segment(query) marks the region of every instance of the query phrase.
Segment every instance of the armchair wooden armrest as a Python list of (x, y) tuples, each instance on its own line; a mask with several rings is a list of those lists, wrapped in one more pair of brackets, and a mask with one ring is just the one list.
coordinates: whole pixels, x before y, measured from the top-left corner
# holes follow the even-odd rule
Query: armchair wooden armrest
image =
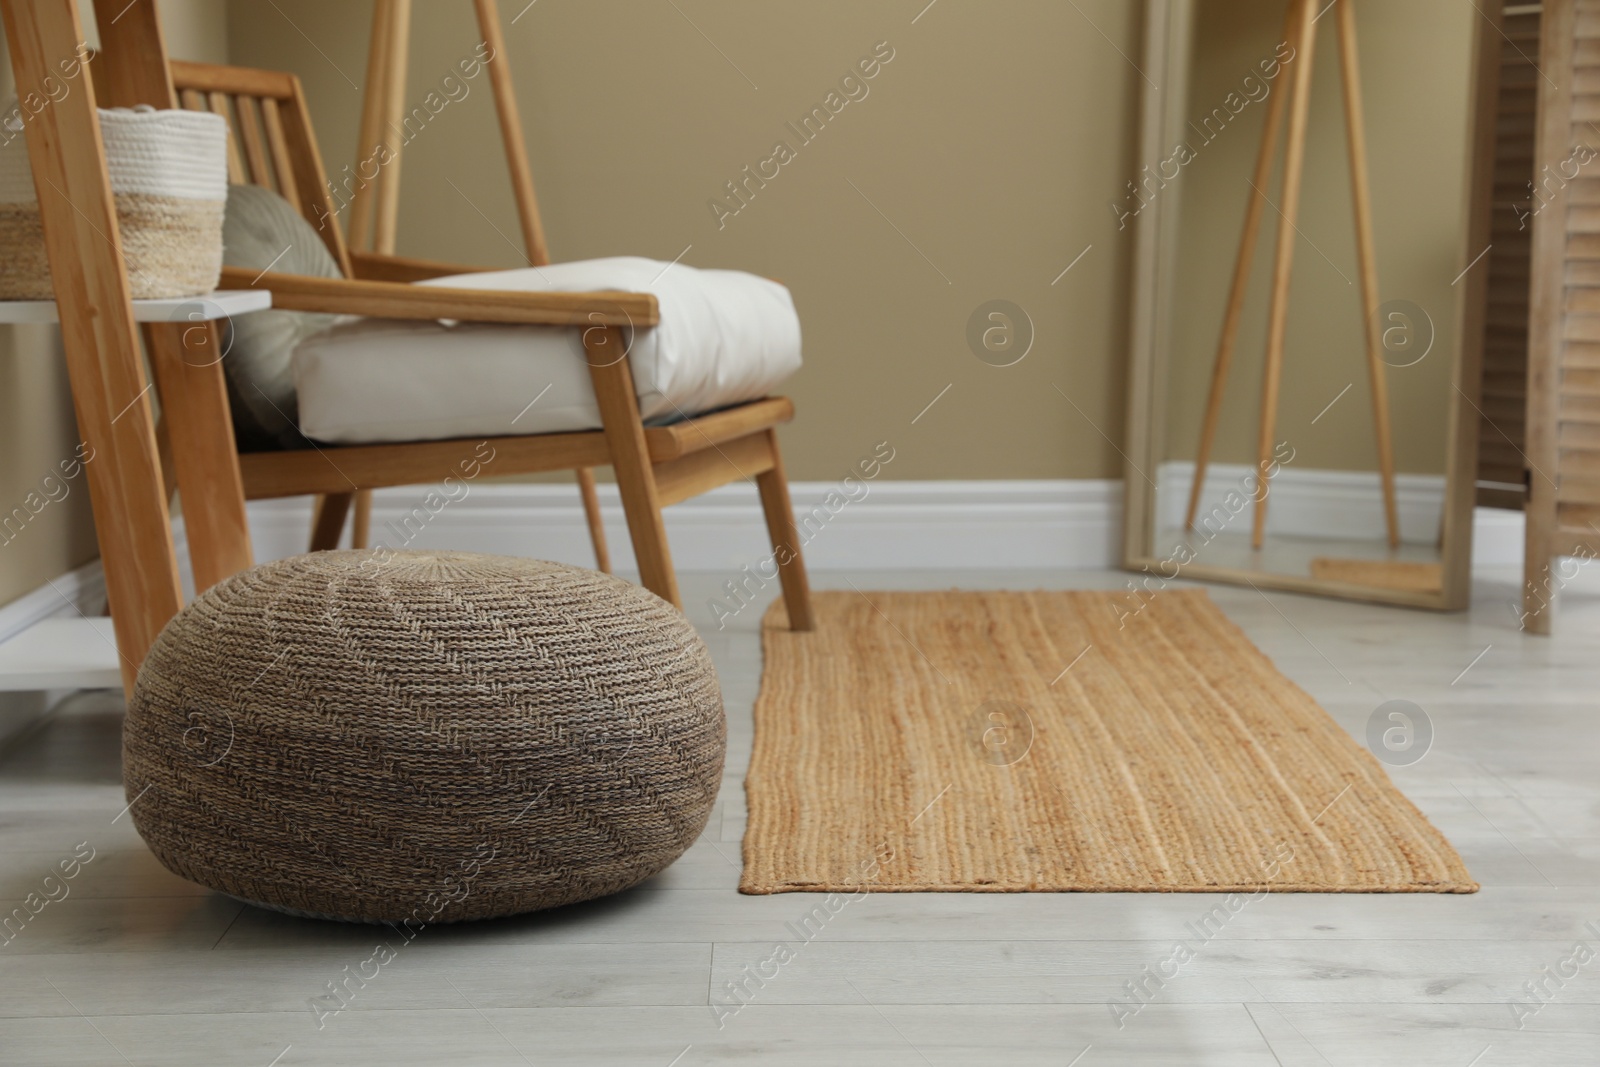
[(412, 285), (397, 282), (325, 278), (267, 272), (254, 275), (249, 269), (224, 267), (219, 289), (266, 289), (272, 293), (274, 308), (414, 320), (447, 319), (466, 321), (576, 326), (651, 326), (660, 322), (657, 300), (652, 294), (615, 291), (573, 292), (503, 291)]
[(449, 263), (435, 260), (364, 251), (350, 251), (353, 275), (356, 279), (407, 283), (460, 274), (488, 272), (498, 268)]

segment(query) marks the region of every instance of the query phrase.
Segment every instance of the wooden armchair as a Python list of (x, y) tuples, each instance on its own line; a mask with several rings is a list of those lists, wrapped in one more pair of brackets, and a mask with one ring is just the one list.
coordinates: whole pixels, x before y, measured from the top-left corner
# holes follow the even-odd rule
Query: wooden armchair
[[(662, 508), (741, 478), (755, 479), (773, 547), (791, 626), (802, 631), (813, 627), (807, 581), (775, 428), (793, 417), (793, 405), (785, 398), (759, 399), (664, 427), (644, 426), (627, 357), (623, 328), (650, 328), (659, 322), (657, 300), (647, 292), (512, 292), (411, 285), (417, 281), (481, 269), (371, 253), (350, 253), (339, 228), (299, 80), (288, 73), (173, 61), (170, 65), (171, 88), (184, 107), (221, 114), (230, 123), (230, 167), (237, 179), (279, 192), (311, 223), (347, 277), (336, 279), (226, 269), (221, 287), (270, 289), (275, 308), (388, 318), (570, 326), (580, 332), (603, 429), (494, 438), (496, 475), (612, 466), (644, 587), (682, 607), (662, 517)], [(452, 474), (474, 441), (458, 439), (364, 445), (313, 445), (297, 450), (238, 454), (238, 473), (246, 499), (325, 494), (314, 545), (335, 545), (353, 493), (382, 487), (437, 482)], [(174, 456), (182, 482), (183, 455)]]

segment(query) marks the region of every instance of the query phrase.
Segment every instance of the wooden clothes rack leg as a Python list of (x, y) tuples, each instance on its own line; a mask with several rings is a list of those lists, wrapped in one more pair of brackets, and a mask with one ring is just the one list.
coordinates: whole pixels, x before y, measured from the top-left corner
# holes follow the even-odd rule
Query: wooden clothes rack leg
[(389, 81), (386, 66), (389, 53), (390, 15), (392, 8), (390, 0), (375, 0), (367, 61), (366, 79), (355, 159), (358, 178), (349, 206), (346, 233), (347, 245), (352, 252), (367, 250), (371, 243), (374, 185), (385, 178), (381, 172), (370, 182), (359, 181), (359, 173), (365, 161), (374, 156), (382, 123), (383, 86)]
[[(384, 96), (383, 127), (385, 131), (400, 131), (404, 119), (407, 64), (403, 60), (409, 46), (410, 8), (409, 0), (395, 0), (396, 9), (390, 47), (395, 58), (391, 58), (387, 86)], [(389, 254), (395, 251), (398, 220), (402, 155), (397, 140), (392, 156), (385, 166), (377, 190), (374, 230), (374, 250)]]
[[(480, 31), (494, 58), (487, 65), (499, 125), (504, 145), (526, 253), (530, 266), (545, 266), (550, 260), (509, 67), (505, 60), (506, 46), (495, 0), (473, 0)], [(609, 553), (593, 473), (590, 468), (579, 468), (575, 472), (598, 569), (607, 573), (610, 569)]]
[[(1285, 12), (1284, 39), (1295, 42), (1295, 55), (1283, 65), (1290, 74), (1290, 85), (1270, 98), (1212, 374), (1185, 518), (1185, 530), (1194, 530), (1237, 340), (1284, 111), (1289, 110), (1289, 133), (1286, 146), (1282, 200), (1272, 280), (1258, 450), (1258, 476), (1272, 461), (1287, 325), (1288, 302), (1309, 115), (1309, 96), (1317, 14), (1315, 2), (1291, 0)], [(1391, 548), (1399, 545), (1391, 427), (1378, 314), (1378, 288), (1354, 14), (1350, 0), (1337, 0), (1342, 96), (1349, 154), (1364, 324), (1363, 335), (1372, 394), (1387, 538)], [(1263, 544), (1269, 485), (1262, 479), (1257, 490), (1252, 525), (1252, 546), (1258, 550)]]
[(1353, 0), (1337, 0), (1337, 23), (1341, 60), (1341, 74), (1357, 245), (1359, 275), (1364, 316), (1367, 358), (1388, 545), (1398, 549), (1400, 538), (1389, 405), (1379, 318), (1379, 291), (1373, 234), (1371, 200)]
[[(1287, 91), (1273, 93), (1269, 100), (1238, 252), (1212, 375), (1184, 528), (1194, 529), (1222, 405), (1226, 382), (1234, 353), (1266, 200), (1266, 189), (1270, 182)], [(1284, 25), (1284, 39), (1299, 40), (1299, 23), (1302, 7), (1297, 1), (1288, 5)], [(1293, 58), (1286, 66), (1293, 67)]]
[[(349, 236), (352, 249), (392, 254), (395, 248), (399, 197), (400, 144), (390, 144), (403, 119), (412, 0), (376, 0), (358, 147), (357, 168), (373, 156), (381, 142), (389, 146), (388, 161), (372, 181), (359, 185), (351, 205)], [(495, 0), (474, 0), (477, 23), (492, 57), (487, 66), (528, 260), (532, 266), (547, 266), (549, 259), (509, 67), (505, 59), (505, 41)], [(593, 471), (580, 467), (575, 473), (598, 569), (609, 573), (610, 559)], [(352, 547), (365, 547), (370, 526), (372, 491), (359, 489), (353, 496)], [(313, 548), (327, 547), (330, 535), (336, 543), (343, 530), (332, 528), (333, 512), (319, 506), (313, 521)]]
[(1287, 322), (1288, 304), (1306, 140), (1315, 37), (1314, 0), (1297, 0), (1301, 5), (1298, 41), (1289, 108), (1280, 223), (1273, 274), (1262, 391), (1262, 411), (1258, 444), (1257, 490), (1253, 512), (1252, 547), (1259, 550), (1263, 543), (1269, 488), (1264, 473), (1272, 459)]
[(548, 265), (550, 260), (537, 202), (518, 108), (508, 66), (505, 60), (506, 47), (495, 0), (474, 0), (480, 31), (494, 58), (487, 65), (499, 125), (504, 145), (528, 260), (532, 266)]
[[(499, 126), (503, 141), (527, 257), (532, 266), (546, 266), (550, 261), (509, 67), (504, 58), (506, 46), (495, 0), (473, 0), (480, 31), (494, 58), (487, 65)], [(592, 470), (580, 467), (575, 472), (598, 569), (609, 573), (610, 564), (605, 532)]]
[[(410, 0), (375, 0), (365, 89), (355, 163), (357, 184), (350, 206), (348, 238), (350, 249), (394, 252), (398, 210), (401, 145), (385, 132), (399, 128), (403, 113), (411, 14)], [(354, 549), (367, 547), (371, 526), (372, 490), (356, 490), (351, 503), (351, 542)], [(338, 508), (340, 526), (335, 530), (328, 525), (335, 512), (327, 510), (327, 500), (319, 500), (313, 514), (312, 550), (336, 547), (342, 534), (344, 508)], [(361, 176), (377, 157), (380, 143), (387, 147), (386, 161), (369, 182)]]

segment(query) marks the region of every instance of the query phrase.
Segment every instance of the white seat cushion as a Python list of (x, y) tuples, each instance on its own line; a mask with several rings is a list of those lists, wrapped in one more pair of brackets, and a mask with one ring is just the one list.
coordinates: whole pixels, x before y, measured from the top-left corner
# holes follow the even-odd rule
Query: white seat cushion
[[(578, 328), (377, 319), (339, 324), (304, 339), (293, 352), (300, 428), (311, 439), (348, 444), (589, 430), (601, 425)], [(635, 330), (629, 355), (642, 415), (648, 423), (660, 424), (766, 396), (801, 365), (800, 323), (786, 287), (745, 272), (701, 269), (635, 257), (616, 257), (540, 267), (443, 277), (418, 284), (516, 291), (626, 291), (654, 293), (660, 305), (660, 324)]]

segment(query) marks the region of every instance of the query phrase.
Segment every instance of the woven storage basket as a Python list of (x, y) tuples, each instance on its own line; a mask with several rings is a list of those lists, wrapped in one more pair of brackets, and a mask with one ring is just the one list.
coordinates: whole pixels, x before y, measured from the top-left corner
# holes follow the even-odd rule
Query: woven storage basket
[(125, 784), (134, 823), (161, 863), (184, 878), (265, 907), (308, 916), (416, 925), (507, 915), (579, 901), (625, 889), (659, 872), (685, 851), (705, 827), (720, 784), (727, 738), (719, 685), (705, 645), (680, 612), (638, 587), (603, 574), (552, 563), (453, 553), (379, 551), (315, 553), (257, 567), (214, 586), (167, 624), (141, 668), (124, 727)]
[[(125, 261), (133, 298), (181, 297), (208, 293), (217, 287), (222, 264), (222, 223), (227, 190), (226, 121), (218, 114), (140, 107), (132, 109), (100, 109), (99, 117)], [(24, 135), (19, 125), (0, 134), (0, 300), (50, 299), (54, 296)]]

